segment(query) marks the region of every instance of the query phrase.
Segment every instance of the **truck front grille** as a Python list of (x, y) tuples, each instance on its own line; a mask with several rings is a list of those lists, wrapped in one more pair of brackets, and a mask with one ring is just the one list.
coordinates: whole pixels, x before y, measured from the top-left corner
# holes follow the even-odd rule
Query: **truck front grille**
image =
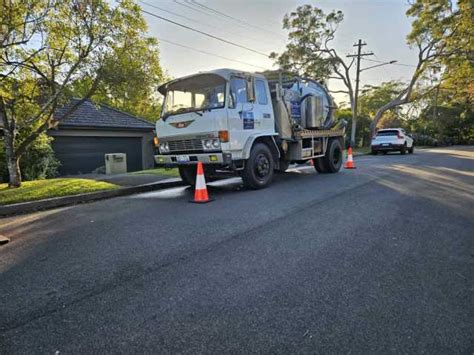
[(202, 151), (203, 149), (202, 141), (199, 139), (188, 139), (186, 140), (172, 141), (168, 141), (170, 152), (192, 151)]

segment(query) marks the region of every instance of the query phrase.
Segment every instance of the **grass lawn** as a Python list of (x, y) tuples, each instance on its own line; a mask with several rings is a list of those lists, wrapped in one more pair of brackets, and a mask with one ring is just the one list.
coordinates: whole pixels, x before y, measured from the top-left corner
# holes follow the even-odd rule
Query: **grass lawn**
[(115, 189), (119, 186), (109, 183), (86, 179), (66, 178), (59, 178), (57, 179), (52, 179), (23, 182), (21, 188), (9, 189), (7, 184), (0, 184), (0, 205), (6, 205), (16, 203), (38, 200), (55, 197), (74, 195), (84, 193)]
[(153, 168), (155, 169), (150, 169), (134, 172), (130, 174), (139, 175), (147, 174), (164, 176), (175, 177), (179, 177), (179, 172), (177, 168), (172, 168), (168, 169), (164, 168)]

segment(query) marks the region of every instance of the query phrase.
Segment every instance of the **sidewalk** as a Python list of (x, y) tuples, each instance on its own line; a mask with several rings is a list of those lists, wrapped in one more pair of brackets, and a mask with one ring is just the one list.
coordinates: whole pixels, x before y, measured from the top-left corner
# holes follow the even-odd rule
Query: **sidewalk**
[[(119, 186), (126, 187), (136, 186), (155, 183), (170, 180), (168, 179), (173, 179), (172, 181), (180, 177), (178, 173), (173, 172), (173, 170), (157, 169), (150, 169), (137, 172), (133, 172), (129, 173), (108, 175), (102, 174), (86, 174), (70, 176), (64, 176), (67, 177), (77, 178), (92, 179), (98, 181), (103, 181), (111, 183)], [(164, 174), (160, 174), (161, 171)]]

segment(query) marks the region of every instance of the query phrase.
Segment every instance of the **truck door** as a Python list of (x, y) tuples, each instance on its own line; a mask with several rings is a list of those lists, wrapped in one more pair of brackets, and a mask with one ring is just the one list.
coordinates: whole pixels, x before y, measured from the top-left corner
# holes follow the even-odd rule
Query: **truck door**
[(255, 99), (254, 114), (256, 122), (256, 128), (260, 131), (264, 131), (270, 134), (274, 133), (274, 119), (273, 110), (269, 93), (268, 86), (266, 80), (256, 78), (254, 83)]
[(267, 132), (270, 134), (274, 133), (274, 125), (273, 112), (267, 84), (265, 80), (261, 79), (257, 79), (254, 84), (255, 102), (250, 102), (247, 90), (247, 77), (233, 76), (230, 81), (229, 99), (228, 122), (230, 132), (230, 138), (231, 150), (237, 155), (243, 148), (248, 138), (256, 133)]
[(230, 81), (229, 96), (228, 123), (230, 134), (230, 147), (233, 152), (233, 155), (238, 157), (244, 147), (246, 141), (254, 132), (255, 128), (254, 103), (249, 102), (247, 90), (247, 80), (245, 77), (233, 76)]

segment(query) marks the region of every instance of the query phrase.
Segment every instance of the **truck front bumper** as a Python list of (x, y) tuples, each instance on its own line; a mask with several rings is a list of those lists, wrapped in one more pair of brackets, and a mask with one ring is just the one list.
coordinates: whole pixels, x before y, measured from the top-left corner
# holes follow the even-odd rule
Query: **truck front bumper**
[(183, 165), (192, 165), (201, 162), (204, 164), (214, 164), (223, 166), (232, 165), (232, 157), (231, 153), (200, 153), (198, 154), (176, 154), (156, 155), (154, 156), (156, 164), (159, 166), (172, 167)]

